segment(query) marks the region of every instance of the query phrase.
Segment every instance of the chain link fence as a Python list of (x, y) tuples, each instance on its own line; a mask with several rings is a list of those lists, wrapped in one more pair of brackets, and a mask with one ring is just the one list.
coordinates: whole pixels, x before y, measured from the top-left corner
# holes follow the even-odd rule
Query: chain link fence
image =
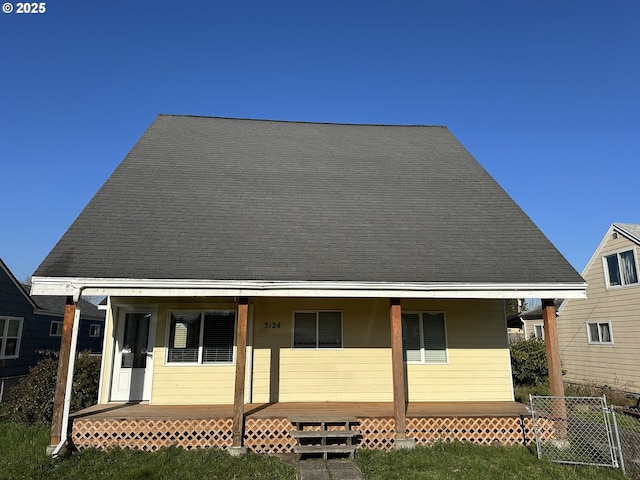
[(640, 411), (636, 408), (632, 408), (612, 407), (614, 433), (616, 433), (619, 449), (619, 458), (620, 466), (625, 474), (634, 479), (640, 479)]
[(611, 408), (607, 406), (605, 397), (555, 397), (530, 396), (530, 400), (538, 457), (560, 463), (591, 465), (604, 467), (621, 468), (624, 473), (634, 478), (640, 479), (640, 414), (636, 409)]

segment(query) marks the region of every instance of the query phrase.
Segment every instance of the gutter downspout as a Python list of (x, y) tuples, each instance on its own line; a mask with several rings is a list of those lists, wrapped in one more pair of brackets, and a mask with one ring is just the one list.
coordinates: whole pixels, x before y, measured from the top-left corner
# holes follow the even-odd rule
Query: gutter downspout
[(68, 429), (71, 399), (73, 380), (73, 376), (75, 361), (78, 335), (79, 331), (80, 315), (81, 313), (78, 304), (82, 291), (80, 288), (74, 295), (75, 310), (74, 315), (74, 322), (72, 332), (68, 370), (65, 392), (61, 436), (60, 441), (51, 454), (52, 458), (57, 458), (61, 450), (68, 440)]

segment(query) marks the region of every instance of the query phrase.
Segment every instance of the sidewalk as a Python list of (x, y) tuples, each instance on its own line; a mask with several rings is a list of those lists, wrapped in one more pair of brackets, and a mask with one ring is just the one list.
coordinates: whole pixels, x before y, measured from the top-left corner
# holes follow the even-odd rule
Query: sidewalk
[(299, 462), (298, 471), (298, 480), (364, 480), (364, 476), (352, 460), (330, 460), (326, 461), (321, 459), (308, 459)]

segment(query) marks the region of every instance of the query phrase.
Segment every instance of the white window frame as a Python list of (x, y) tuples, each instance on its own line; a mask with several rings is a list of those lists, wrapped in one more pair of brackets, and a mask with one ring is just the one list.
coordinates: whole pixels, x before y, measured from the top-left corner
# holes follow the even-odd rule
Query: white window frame
[[(292, 312), (291, 344), (291, 348), (297, 350), (344, 350), (344, 318), (342, 310), (330, 309), (325, 309), (323, 310), (296, 310)], [(320, 322), (320, 312), (340, 313), (340, 347), (319, 347)], [(316, 319), (315, 336), (315, 346), (311, 347), (295, 346), (295, 334), (296, 314), (301, 313), (315, 314)]]
[[(448, 344), (448, 334), (446, 314), (444, 311), (425, 311), (421, 310), (419, 311), (402, 311), (402, 314), (418, 314), (419, 316), (420, 353), (421, 360), (417, 361), (413, 360), (405, 360), (405, 364), (426, 365), (449, 365)], [(425, 358), (424, 333), (424, 321), (423, 314), (442, 314), (443, 318), (444, 338), (444, 348), (445, 360), (442, 362), (427, 362)], [(403, 343), (403, 356), (406, 348)]]
[(95, 338), (100, 336), (101, 330), (101, 325), (99, 324), (91, 324), (89, 330), (89, 337)]
[[(0, 359), (15, 359), (19, 358), (19, 354), (20, 350), (23, 324), (24, 319), (22, 317), (0, 316), (1, 319), (5, 320), (3, 329), (0, 333)], [(11, 355), (6, 355), (6, 345), (8, 337), (8, 333), (9, 323), (13, 321), (19, 321), (17, 337), (9, 337), (12, 338), (16, 338), (15, 354)]]
[[(640, 285), (640, 270), (638, 267), (638, 257), (635, 247), (629, 247), (606, 253), (602, 255), (602, 259), (605, 282), (606, 289), (615, 289), (631, 287)], [(620, 256), (621, 254), (630, 251), (632, 252), (634, 259), (634, 264), (636, 272), (636, 277), (638, 281), (634, 283), (624, 283), (624, 276), (622, 271), (620, 271), (621, 265)], [(621, 285), (611, 285), (607, 258), (614, 255), (617, 255), (618, 265), (618, 272), (620, 276)]]
[(539, 340), (544, 340), (544, 325), (533, 325), (533, 337)]
[[(62, 336), (63, 326), (63, 321), (52, 320), (50, 326), (50, 330), (49, 335), (52, 337), (60, 337)], [(54, 326), (56, 327), (54, 332)]]
[[(588, 344), (593, 345), (613, 345), (614, 341), (613, 339), (612, 326), (610, 321), (597, 321), (593, 322), (585, 322), (587, 337)], [(610, 341), (601, 341), (601, 326), (606, 324), (609, 332)], [(590, 325), (597, 325), (598, 339), (593, 339), (591, 335), (591, 330)]]
[[(167, 312), (166, 343), (164, 361), (164, 366), (213, 366), (226, 366), (235, 365), (237, 349), (237, 329), (238, 315), (236, 309), (212, 308), (214, 309), (185, 309), (171, 310)], [(209, 312), (221, 312), (234, 314), (234, 321), (232, 347), (232, 360), (229, 362), (203, 362), (203, 344), (204, 334), (205, 314)], [(192, 314), (194, 313), (200, 313), (200, 327), (198, 349), (198, 358), (196, 362), (169, 362), (169, 347), (171, 343), (170, 332), (171, 334), (171, 314)]]

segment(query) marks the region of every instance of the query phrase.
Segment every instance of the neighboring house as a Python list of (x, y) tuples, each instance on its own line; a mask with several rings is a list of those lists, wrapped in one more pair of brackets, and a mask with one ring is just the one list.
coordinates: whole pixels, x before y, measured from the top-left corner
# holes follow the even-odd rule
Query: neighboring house
[[(144, 402), (137, 410), (120, 407), (115, 418), (83, 416), (72, 423), (74, 440), (100, 446), (119, 441), (143, 448), (154, 448), (166, 441), (192, 446), (204, 435), (208, 445), (284, 452), (290, 445), (287, 430), (295, 411), (305, 418), (321, 415), (330, 406), (371, 426), (362, 443), (378, 448), (404, 444), (410, 436), (423, 443), (431, 440), (424, 413), (412, 413), (411, 408), (449, 408), (432, 416), (456, 425), (475, 416), (510, 417), (504, 428), (455, 430), (484, 443), (509, 430), (518, 442), (523, 436), (513, 395), (503, 301), (513, 297), (583, 297), (586, 283), (525, 214), (445, 127), (326, 124), (159, 115), (35, 272), (33, 292), (62, 296), (107, 295), (106, 344), (98, 401), (101, 406), (121, 402)], [(130, 420), (146, 408), (159, 418), (163, 407), (170, 434), (158, 434), (159, 421), (146, 428), (145, 420), (135, 424), (136, 436), (129, 437)], [(201, 426), (222, 410), (221, 433)], [(391, 406), (378, 418), (370, 412), (378, 405)], [(453, 427), (436, 427), (434, 431), (453, 431)]]
[[(534, 338), (540, 340), (544, 340), (544, 324), (543, 320), (542, 305), (535, 308), (527, 310), (507, 319), (507, 323), (509, 334), (513, 335), (512, 339), (527, 340)], [(562, 303), (562, 299), (555, 299), (554, 305), (557, 310)]]
[[(30, 296), (28, 292), (29, 287), (19, 283), (4, 262), (0, 259), (0, 379), (4, 380), (25, 375), (42, 357), (37, 351), (42, 350), (59, 350), (62, 331), (62, 324), (65, 307), (65, 297), (53, 296)], [(88, 350), (98, 353), (102, 350), (104, 331), (104, 312), (99, 311), (97, 307), (82, 298), (81, 303), (82, 312), (77, 347), (77, 351)]]
[(570, 382), (600, 385), (606, 385), (614, 389), (640, 394), (640, 282), (638, 260), (640, 249), (640, 224), (613, 223), (610, 227), (583, 271), (583, 277), (588, 281), (587, 300), (566, 300), (559, 311), (558, 330), (562, 367), (566, 371), (565, 379)]

